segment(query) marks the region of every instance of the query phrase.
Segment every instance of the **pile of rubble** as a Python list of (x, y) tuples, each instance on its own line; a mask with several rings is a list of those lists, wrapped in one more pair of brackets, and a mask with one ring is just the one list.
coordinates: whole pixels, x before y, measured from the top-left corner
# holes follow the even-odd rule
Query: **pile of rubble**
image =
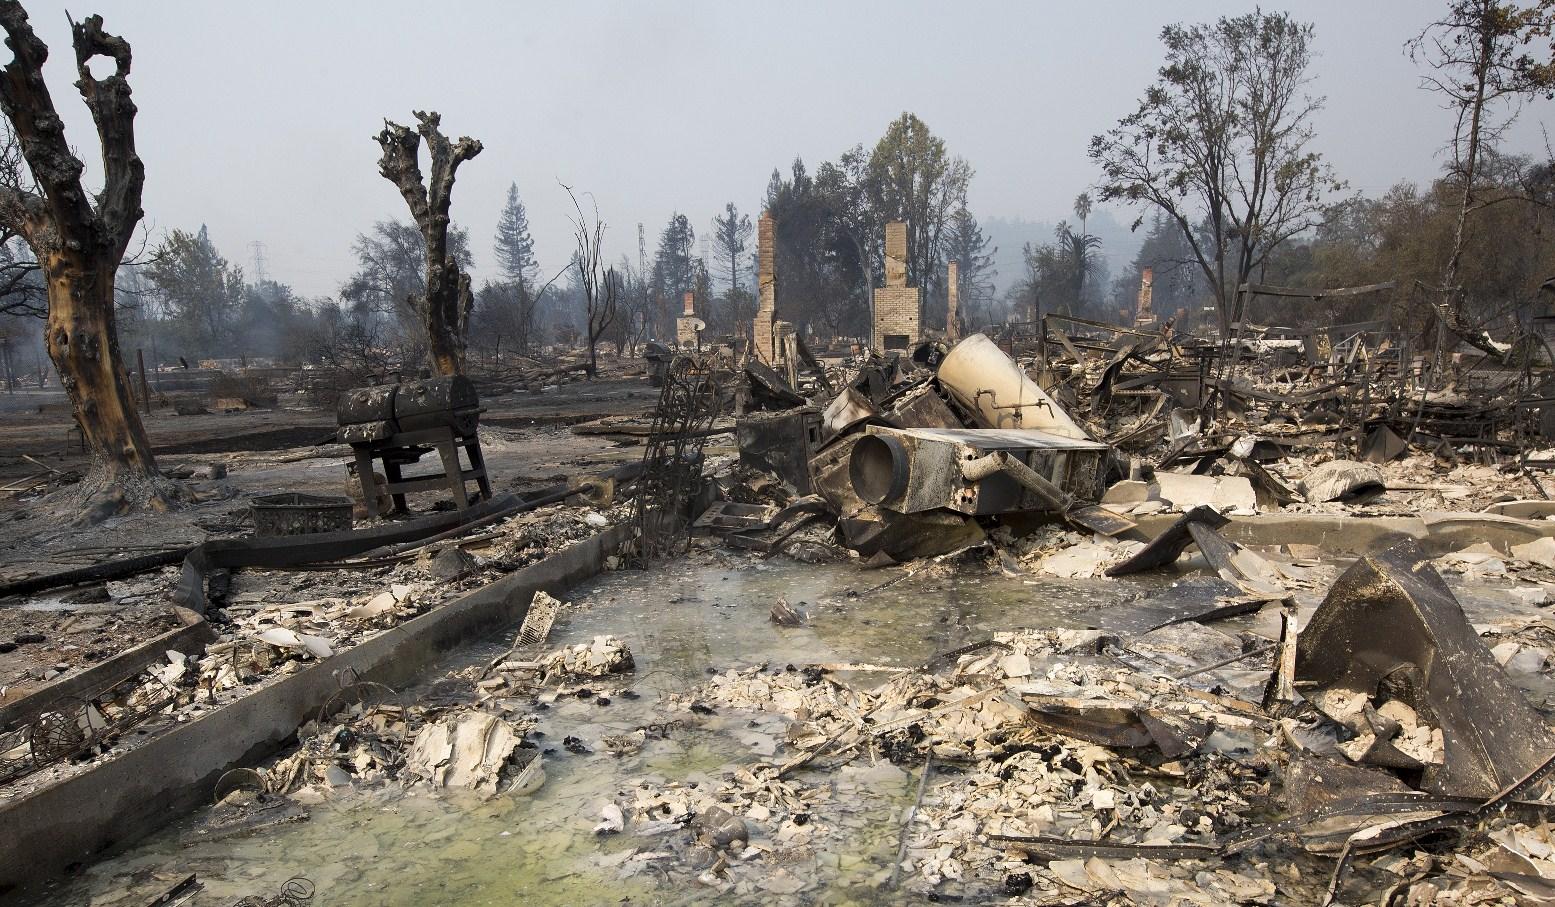
[[(472, 667), (443, 679), (438, 694), (407, 705), (402, 697), (375, 683), (350, 684), (322, 709), (320, 719), (306, 723), (298, 732), (299, 749), (272, 764), (263, 774), (263, 790), (305, 804), (319, 802), (334, 787), (400, 782), (406, 785), (468, 790), (484, 798), (528, 795), (541, 787), (545, 779), (543, 753), (533, 736), (536, 705), (580, 689), (583, 683), (633, 671), (630, 649), (613, 637), (600, 637), (588, 643), (561, 647), (526, 660), (516, 659), (529, 646), (521, 629), (515, 647), (483, 669)], [(633, 746), (628, 739), (605, 745), (624, 750)], [(536, 602), (555, 601), (542, 592), (535, 595)], [(582, 749), (570, 739), (563, 743), (571, 749)], [(648, 739), (645, 731), (635, 745)]]
[[(157, 730), (195, 719), (303, 668), (389, 631), (473, 589), (555, 553), (631, 515), (627, 504), (601, 510), (555, 504), (511, 517), (472, 535), (377, 558), (371, 557), (301, 571), (248, 570), (219, 574), (210, 582), (209, 643), (147, 653), (157, 658), (136, 675), (116, 682), (111, 694), (127, 700), (146, 733), (128, 735), (92, 716), (93, 705), (72, 718), (54, 710), (0, 734), (0, 785), (15, 795), (82, 770), (149, 740)], [(108, 594), (118, 600), (170, 598), (179, 574), (170, 569), (131, 580), (107, 582)], [(71, 745), (41, 749), (33, 743), (39, 721), (63, 721), (81, 725), (70, 734)]]
[[(981, 543), (1002, 526), (1023, 534), (1044, 519), (1069, 525), (1080, 559), (1102, 563), (1128, 555), (1109, 540), (1134, 538), (1138, 521), (1206, 506), (1235, 518), (1278, 512), (1381, 516), (1469, 510), (1536, 519), (1555, 518), (1555, 501), (1523, 462), (1546, 462), (1530, 443), (1530, 410), (1519, 405), (1520, 372), (1481, 368), (1483, 381), (1471, 381), (1464, 368), (1444, 378), (1363, 330), (1312, 343), (1249, 338), (1225, 346), (1165, 330), (1145, 331), (1074, 319), (1080, 330), (1064, 333), (1055, 316), (1036, 345), (975, 334), (952, 345), (929, 340), (911, 354), (862, 354), (823, 374), (780, 374), (754, 361), (748, 367), (736, 430), (743, 467), (766, 474), (761, 489), (720, 488), (732, 504), (772, 503), (776, 512), (711, 524), (742, 547), (773, 551), (812, 536), (817, 521), (835, 528), (835, 540), (874, 565), (933, 556)], [(1437, 419), (1413, 406), (1446, 406), (1448, 396), (1477, 415)], [(1429, 384), (1451, 379), (1446, 392)]]
[(1128, 638), (1096, 630), (1032, 629), (1004, 632), (911, 669), (858, 665), (756, 667), (725, 671), (668, 703), (689, 721), (739, 722), (742, 713), (782, 719), (768, 743), (750, 733), (755, 760), (708, 783), (646, 779), (601, 808), (601, 832), (632, 834), (644, 842), (620, 863), (628, 875), (646, 867), (732, 895), (816, 893), (827, 883), (823, 854), (840, 848), (851, 829), (838, 793), (863, 775), (912, 795), (903, 767), (919, 774), (895, 869), (875, 880), (933, 898), (978, 900), (1003, 893), (1026, 895), (1031, 903), (1073, 903), (1077, 894), (1107, 903), (1309, 903), (1385, 890), (1401, 904), (1476, 903), (1542, 896), (1555, 882), (1545, 825), (1547, 778), (1555, 769), (1555, 737), (1509, 682), (1500, 664), (1548, 665), (1555, 636), (1539, 631), (1482, 641), (1420, 551), (1408, 543), (1356, 563), (1336, 581), (1304, 629), (1267, 646), (1193, 620), (1168, 622)]

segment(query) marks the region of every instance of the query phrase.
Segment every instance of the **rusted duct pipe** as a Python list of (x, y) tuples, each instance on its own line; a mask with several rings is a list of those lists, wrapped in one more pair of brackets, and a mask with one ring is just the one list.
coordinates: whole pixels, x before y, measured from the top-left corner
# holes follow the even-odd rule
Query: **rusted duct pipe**
[(1074, 504), (1074, 498), (1022, 461), (1001, 450), (975, 459), (962, 461), (961, 470), (963, 477), (970, 482), (977, 482), (996, 474), (1003, 473), (1037, 496), (1050, 509), (1059, 512), (1067, 511)]
[(984, 334), (972, 334), (952, 348), (938, 368), (937, 377), (940, 384), (958, 403), (984, 423), (983, 427), (1001, 429), (1034, 429), (1078, 440), (1092, 440), (1082, 427), (1058, 406), (1056, 402), (1031, 379), (1020, 366)]

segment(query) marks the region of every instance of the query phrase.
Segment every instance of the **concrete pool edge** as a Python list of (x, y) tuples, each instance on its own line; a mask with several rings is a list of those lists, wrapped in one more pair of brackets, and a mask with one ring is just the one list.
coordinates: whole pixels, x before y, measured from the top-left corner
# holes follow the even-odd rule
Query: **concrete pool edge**
[(354, 671), (357, 678), (397, 686), (418, 677), (438, 656), (492, 628), (517, 626), (536, 590), (557, 594), (602, 572), (607, 558), (629, 538), (633, 527), (619, 524), (362, 643), (316, 663), (90, 769), (0, 805), (0, 841), (7, 841), (5, 859), (0, 861), (0, 896), (43, 882), (139, 840), (210, 801), (213, 783), (228, 768), (253, 764), (279, 749), (339, 688), (341, 672)]
[[(1417, 540), (1433, 557), (1483, 541), (1505, 555), (1511, 546), (1555, 536), (1555, 521), (1537, 521), (1484, 513), (1445, 511), (1421, 513), (1413, 516), (1363, 516), (1348, 514), (1261, 514), (1254, 516), (1230, 516), (1231, 523), (1219, 530), (1227, 540), (1247, 546), (1273, 546), (1285, 544), (1312, 544), (1333, 555), (1361, 555), (1376, 551), (1406, 537)], [(1138, 531), (1146, 538), (1154, 538), (1181, 516), (1175, 513), (1149, 515), (1138, 519)]]

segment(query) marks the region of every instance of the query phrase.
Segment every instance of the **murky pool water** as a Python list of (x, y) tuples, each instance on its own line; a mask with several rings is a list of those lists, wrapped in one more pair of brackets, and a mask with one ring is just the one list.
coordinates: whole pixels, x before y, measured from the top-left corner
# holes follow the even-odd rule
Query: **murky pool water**
[[(556, 751), (546, 757), (547, 782), (535, 795), (482, 801), (463, 794), (339, 789), (333, 799), (311, 808), (310, 820), (213, 840), (203, 814), (190, 817), (126, 852), (89, 868), (70, 884), (29, 901), (33, 904), (143, 904), (126, 896), (136, 878), (152, 873), (195, 872), (206, 889), (192, 903), (227, 907), (246, 895), (272, 896), (289, 877), (306, 876), (318, 887), (314, 904), (370, 907), (532, 905), (739, 903), (704, 889), (667, 889), (651, 874), (619, 879), (619, 860), (654, 841), (630, 833), (601, 839), (592, 834), (602, 804), (644, 777), (675, 781), (706, 780), (757, 757), (750, 746), (782, 730), (771, 716), (725, 713), (692, 722), (632, 756), (613, 758), (598, 746), (599, 737), (688, 714), (663, 712), (659, 696), (698, 685), (713, 670), (767, 663), (863, 662), (907, 666), (1013, 626), (1088, 625), (1112, 606), (1140, 595), (1141, 585), (1118, 581), (1031, 580), (990, 574), (981, 568), (903, 579), (903, 570), (865, 571), (850, 564), (811, 566), (711, 551), (649, 571), (611, 573), (573, 591), (549, 641), (554, 646), (612, 633), (629, 643), (637, 670), (625, 681), (641, 698), (614, 696), (608, 706), (568, 698), (542, 714), (538, 728)], [(845, 845), (793, 871), (825, 882), (794, 902), (843, 905), (893, 902), (880, 885), (895, 862), (902, 812), (915, 794), (916, 774), (884, 764), (833, 773), (837, 813), (826, 820), (845, 831)], [(461, 649), (428, 674), (428, 680), (503, 651), (506, 638)], [(810, 612), (811, 626), (790, 629), (773, 626), (767, 615), (778, 596)], [(568, 735), (580, 737), (595, 753), (571, 756), (559, 744)]]

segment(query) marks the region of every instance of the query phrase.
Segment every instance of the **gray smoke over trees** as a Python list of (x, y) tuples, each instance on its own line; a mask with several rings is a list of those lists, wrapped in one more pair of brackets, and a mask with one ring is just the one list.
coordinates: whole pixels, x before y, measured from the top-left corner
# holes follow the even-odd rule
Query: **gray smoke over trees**
[(194, 357), (213, 357), (234, 348), (246, 291), (243, 269), (228, 262), (211, 243), (206, 226), (202, 225), (196, 233), (175, 229), (158, 245), (146, 274), (160, 301), (164, 317), (170, 320), (179, 349)]
[[(945, 266), (958, 215), (967, 208), (966, 194), (973, 172), (968, 162), (957, 156), (917, 116), (906, 112), (892, 122), (872, 147), (857, 146), (816, 168), (813, 177), (803, 161), (796, 158), (786, 174), (774, 169), (763, 204), (775, 221), (779, 311), (796, 324), (844, 336), (867, 335), (871, 288), (883, 282), (884, 224), (892, 220), (908, 223), (908, 282), (925, 290), (930, 324), (943, 324), (945, 309)], [(983, 243), (974, 254), (963, 243), (959, 253), (976, 259), (971, 277), (978, 288), (994, 274)]]
[(999, 249), (985, 236), (977, 218), (963, 205), (950, 219), (943, 236), (942, 243), (946, 260), (958, 262), (957, 284), (959, 305), (963, 322), (975, 327), (993, 322), (994, 280), (995, 273), (994, 258)]
[(698, 261), (694, 254), (695, 234), (687, 217), (677, 212), (673, 214), (660, 234), (651, 279), (653, 306), (650, 334), (661, 338), (674, 336), (674, 318), (680, 314), (683, 294), (696, 288), (697, 269)]
[[(358, 234), (353, 246), (358, 268), (340, 289), (340, 296), (364, 316), (388, 316), (398, 330), (410, 334), (419, 331), (419, 314), (413, 301), (425, 293), (424, 241), (418, 229), (402, 221), (390, 219), (376, 222), (370, 232)], [(465, 269), (473, 264), (466, 230), (453, 225), (448, 232), (448, 248)]]
[(1517, 117), (1520, 101), (1549, 90), (1555, 79), (1547, 66), (1539, 66), (1524, 49), (1531, 33), (1550, 31), (1549, 3), (1543, 10), (1526, 10), (1499, 0), (1454, 0), (1440, 18), (1432, 22), (1407, 46), (1412, 59), (1427, 68), (1422, 77), (1423, 87), (1441, 96), (1454, 117), (1447, 178), (1457, 185), (1456, 219), (1451, 246), (1442, 269), (1440, 312), (1445, 326), (1484, 351), (1499, 356), (1506, 351), (1491, 341), (1482, 323), (1471, 323), (1464, 310), (1465, 292), (1460, 283), (1469, 217), (1483, 206), (1477, 193), (1483, 159)]

